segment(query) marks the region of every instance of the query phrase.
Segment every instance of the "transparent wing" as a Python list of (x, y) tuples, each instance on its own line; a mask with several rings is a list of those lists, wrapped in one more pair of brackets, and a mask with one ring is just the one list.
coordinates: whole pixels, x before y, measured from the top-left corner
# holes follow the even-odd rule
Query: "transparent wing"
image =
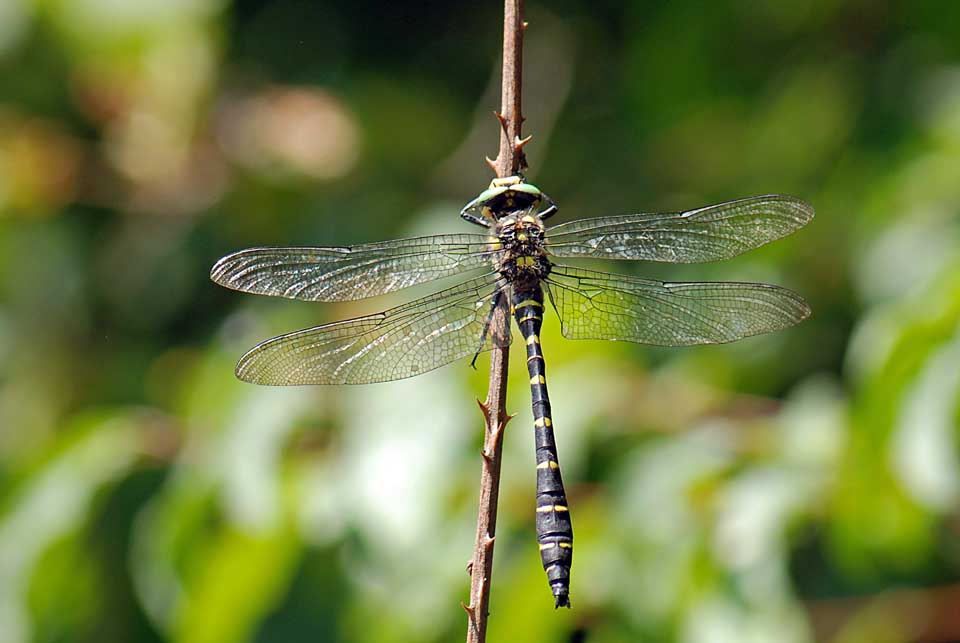
[(328, 384), (356, 384), (388, 381), (414, 376), (483, 350), (489, 350), (495, 345), (509, 345), (510, 337), (497, 342), (484, 331), (494, 298), (503, 288), (491, 274), (380, 313), (311, 328), (276, 337), (259, 344), (242, 357), (236, 368), (237, 377), (248, 382), (271, 385)]
[(808, 223), (815, 216), (811, 204), (789, 196), (768, 195), (742, 199), (682, 212), (655, 214), (636, 214), (579, 220), (554, 226), (547, 231), (547, 248), (551, 254), (561, 257), (588, 257), (682, 263), (706, 262), (727, 259), (787, 235)]
[(211, 279), (222, 286), (250, 293), (324, 302), (355, 300), (391, 292), (414, 285), (490, 265), (490, 254), (487, 237), (476, 234), (451, 234), (397, 240), (346, 247), (303, 247), (251, 248), (228, 255), (219, 260), (211, 270)]
[(572, 339), (608, 339), (667, 346), (675, 346), (731, 342), (746, 337), (788, 328), (808, 317), (811, 310), (800, 296), (787, 289), (767, 284), (737, 283), (669, 283), (555, 265), (547, 281), (548, 292), (561, 320), (562, 335)]

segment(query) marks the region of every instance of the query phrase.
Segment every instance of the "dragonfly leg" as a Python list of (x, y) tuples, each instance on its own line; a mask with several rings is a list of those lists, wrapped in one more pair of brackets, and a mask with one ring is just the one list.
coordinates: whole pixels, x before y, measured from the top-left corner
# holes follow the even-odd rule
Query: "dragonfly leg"
[(488, 315), (482, 332), (477, 350), (470, 364), (472, 368), (476, 369), (475, 364), (482, 350), (487, 338), (494, 313), (501, 300), (504, 291), (499, 291), (494, 295)]
[(484, 227), (489, 228), (491, 224), (490, 222), (483, 218), (465, 210), (460, 213), (461, 218), (471, 223)]
[(546, 209), (539, 214), (540, 220), (545, 220), (552, 216), (558, 212), (558, 207), (554, 201), (549, 197), (547, 195), (543, 195), (543, 199), (550, 205)]

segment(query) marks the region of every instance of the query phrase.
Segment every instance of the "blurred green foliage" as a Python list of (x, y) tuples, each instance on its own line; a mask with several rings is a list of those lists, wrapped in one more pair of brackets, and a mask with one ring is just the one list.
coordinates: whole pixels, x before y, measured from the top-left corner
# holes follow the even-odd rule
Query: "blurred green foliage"
[[(359, 387), (265, 390), (234, 381), (232, 367), (243, 349), (272, 334), (386, 307), (383, 301), (320, 306), (256, 298), (218, 289), (206, 280), (211, 263), (230, 250), (265, 244), (346, 244), (463, 228), (455, 212), (490, 180), (482, 157), (496, 151), (500, 6), (463, 2), (423, 3), (221, 0), (1, 0), (0, 25), (0, 641), (168, 641), (195, 643), (318, 641), (447, 641), (462, 638), (475, 512), (484, 374), (459, 363), (409, 381)], [(815, 315), (796, 329), (727, 346), (672, 350), (564, 340), (552, 318), (544, 327), (558, 435), (578, 541), (570, 612), (555, 612), (533, 542), (533, 457), (525, 378), (511, 380), (510, 407), (519, 413), (507, 430), (490, 633), (491, 641), (892, 642), (960, 640), (960, 448), (960, 4), (953, 2), (561, 2), (529, 5), (525, 87), (530, 177), (561, 205), (561, 218), (691, 207), (752, 194), (782, 192), (807, 198), (818, 210), (814, 223), (792, 237), (721, 265), (615, 267), (654, 277), (771, 281), (805, 294)]]

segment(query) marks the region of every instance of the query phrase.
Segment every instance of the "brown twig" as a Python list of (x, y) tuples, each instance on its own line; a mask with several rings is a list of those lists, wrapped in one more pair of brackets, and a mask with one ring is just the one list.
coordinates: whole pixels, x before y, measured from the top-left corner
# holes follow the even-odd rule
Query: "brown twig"
[[(464, 606), (468, 614), (467, 643), (483, 643), (486, 639), (486, 631), (490, 593), (500, 474), (503, 430), (509, 418), (505, 409), (509, 348), (496, 346), (504, 342), (494, 342), (495, 346), (491, 352), (490, 377), (486, 403), (480, 403), (485, 423), (485, 437), (483, 451), (480, 498), (474, 555), (468, 567), (471, 575), (470, 606)], [(496, 114), (501, 126), (500, 147), (496, 160), (487, 160), (499, 177), (513, 176), (526, 167), (523, 147), (530, 140), (521, 138), (522, 117), (521, 106), (523, 32), (525, 28), (523, 0), (505, 0), (502, 78), (502, 103), (500, 112)], [(510, 323), (507, 301), (502, 300), (491, 318), (491, 337), (504, 338), (509, 333)]]

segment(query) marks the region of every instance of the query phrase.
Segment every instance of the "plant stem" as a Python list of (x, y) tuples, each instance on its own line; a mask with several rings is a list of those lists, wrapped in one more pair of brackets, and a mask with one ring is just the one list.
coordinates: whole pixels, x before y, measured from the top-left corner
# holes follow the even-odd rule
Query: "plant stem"
[[(483, 643), (486, 638), (500, 477), (503, 429), (509, 418), (505, 410), (509, 349), (503, 341), (495, 341), (491, 354), (489, 387), (486, 402), (480, 404), (485, 420), (485, 434), (477, 531), (474, 554), (469, 567), (471, 575), (471, 589), (468, 616), (467, 643)], [(499, 178), (515, 175), (526, 166), (523, 147), (526, 142), (521, 139), (522, 116), (521, 108), (523, 32), (525, 28), (523, 0), (505, 0), (502, 78), (502, 106), (497, 116), (501, 125), (500, 147), (496, 161), (488, 161)], [(493, 339), (505, 338), (510, 331), (509, 305), (504, 297), (492, 315), (490, 332)]]

